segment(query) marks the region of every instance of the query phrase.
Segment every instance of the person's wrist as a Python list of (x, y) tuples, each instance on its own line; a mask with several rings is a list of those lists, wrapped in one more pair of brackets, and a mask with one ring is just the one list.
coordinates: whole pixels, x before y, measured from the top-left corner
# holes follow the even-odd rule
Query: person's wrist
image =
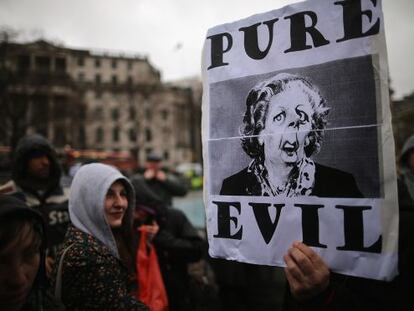
[(306, 297), (301, 298), (303, 299), (298, 299), (298, 300), (301, 304), (310, 306), (314, 307), (318, 307), (318, 310), (325, 310), (325, 308), (329, 305), (332, 300), (334, 296), (334, 289), (329, 282), (326, 287), (322, 290), (314, 295)]

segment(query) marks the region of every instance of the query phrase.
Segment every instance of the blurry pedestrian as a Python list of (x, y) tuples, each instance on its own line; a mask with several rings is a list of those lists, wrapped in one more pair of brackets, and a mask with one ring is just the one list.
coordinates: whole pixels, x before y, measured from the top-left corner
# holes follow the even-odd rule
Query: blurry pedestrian
[(137, 200), (134, 212), (134, 226), (136, 230), (135, 238), (136, 258), (136, 268), (138, 272), (137, 281), (138, 279), (138, 286), (137, 297), (150, 307), (151, 311), (169, 311), (168, 298), (158, 259), (157, 251), (153, 243), (154, 237), (159, 233), (159, 226), (156, 219), (157, 217), (155, 208), (144, 205)]
[[(146, 306), (134, 298), (132, 285), (136, 284), (134, 273), (133, 253), (131, 236), (132, 232), (132, 214), (135, 200), (133, 188), (127, 178), (122, 175), (117, 169), (107, 165), (95, 163), (82, 166), (77, 173), (72, 183), (69, 201), (69, 211), (72, 224), (69, 228), (62, 248), (57, 258), (53, 275), (53, 286), (58, 289), (56, 280), (62, 277), (61, 292), (62, 301), (69, 310), (131, 310), (147, 310)], [(58, 266), (62, 267), (60, 273)]]
[(48, 242), (47, 257), (47, 269), (49, 273), (57, 249), (59, 245), (63, 240), (69, 221), (69, 217), (67, 207), (68, 193), (68, 189), (63, 189), (60, 184), (61, 172), (61, 168), (55, 151), (52, 146), (45, 138), (37, 134), (24, 136), (18, 143), (13, 158), (12, 179), (0, 187), (0, 194), (6, 194), (14, 196), (20, 199), (30, 207), (40, 212), (45, 220), (46, 226), (46, 233)]
[[(45, 305), (47, 300), (45, 295), (46, 285), (45, 262), (46, 239), (44, 222), (42, 216), (37, 212), (29, 208), (21, 201), (11, 196), (4, 195), (0, 195), (0, 310), (6, 311), (11, 310), (15, 311), (20, 310), (46, 310)], [(50, 310), (57, 310), (48, 300), (49, 304)]]
[(400, 169), (401, 175), (399, 181), (400, 183), (404, 183), (410, 195), (411, 199), (414, 199), (414, 135), (406, 140), (403, 146), (399, 160)]
[(138, 215), (136, 225), (145, 225), (158, 230), (151, 230), (155, 233), (152, 242), (156, 249), (159, 263), (164, 283), (167, 291), (170, 311), (175, 311), (196, 310), (195, 302), (192, 300), (190, 282), (190, 276), (188, 272), (188, 265), (201, 259), (203, 255), (206, 245), (196, 230), (182, 211), (167, 205), (157, 194), (156, 189), (151, 189), (142, 178), (133, 178), (131, 181), (136, 192), (136, 210)]
[(185, 196), (188, 191), (188, 182), (179, 174), (167, 171), (163, 166), (162, 162), (162, 158), (159, 154), (152, 152), (147, 157), (144, 171), (139, 174), (134, 175), (131, 179), (142, 179), (151, 191), (162, 201), (165, 206), (172, 206), (172, 198), (175, 196)]

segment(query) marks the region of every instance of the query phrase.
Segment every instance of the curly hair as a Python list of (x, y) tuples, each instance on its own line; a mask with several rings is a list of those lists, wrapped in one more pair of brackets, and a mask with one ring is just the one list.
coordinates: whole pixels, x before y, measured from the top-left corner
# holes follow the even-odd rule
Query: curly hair
[(243, 123), (240, 129), (241, 141), (243, 149), (250, 157), (255, 158), (262, 156), (264, 151), (263, 146), (258, 140), (258, 136), (265, 127), (265, 122), (268, 111), (270, 98), (286, 90), (289, 84), (296, 83), (307, 96), (313, 110), (312, 119), (312, 131), (308, 134), (309, 143), (305, 148), (306, 156), (310, 157), (313, 154), (319, 152), (323, 138), (323, 131), (327, 123), (327, 117), (329, 109), (326, 105), (326, 101), (321, 95), (319, 91), (307, 78), (296, 75), (285, 73), (280, 73), (270, 78), (255, 85), (250, 91), (246, 99), (246, 110), (243, 119)]

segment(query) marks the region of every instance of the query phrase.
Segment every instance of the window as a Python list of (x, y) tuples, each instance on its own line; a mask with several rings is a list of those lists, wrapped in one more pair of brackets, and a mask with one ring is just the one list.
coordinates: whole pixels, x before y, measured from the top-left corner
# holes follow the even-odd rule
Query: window
[(151, 120), (152, 118), (152, 113), (150, 108), (146, 108), (145, 111), (145, 117), (147, 120)]
[(169, 152), (168, 151), (164, 151), (163, 156), (163, 157), (165, 160), (169, 160)]
[(96, 94), (95, 95), (96, 99), (98, 99), (102, 98), (102, 91), (98, 89), (97, 91), (96, 89)]
[(132, 86), (133, 82), (132, 77), (130, 76), (128, 76), (127, 80), (127, 84), (128, 86)]
[(36, 69), (40, 71), (49, 71), (50, 67), (50, 58), (45, 56), (39, 56), (35, 58)]
[(151, 130), (147, 128), (145, 131), (145, 133), (146, 141), (149, 142), (152, 140), (152, 134)]
[(101, 82), (101, 78), (100, 74), (96, 74), (95, 77), (95, 83), (99, 85)]
[(85, 132), (85, 128), (82, 126), (79, 127), (78, 138), (78, 142), (80, 146), (84, 147), (85, 145), (86, 137)]
[(136, 128), (130, 128), (129, 131), (129, 139), (131, 142), (135, 142), (137, 139), (137, 133), (135, 129)]
[(54, 145), (59, 147), (63, 147), (65, 145), (66, 141), (66, 132), (64, 127), (62, 126), (55, 126), (54, 133)]
[(127, 65), (127, 69), (130, 70), (132, 70), (133, 66), (133, 62), (132, 61), (128, 61)]
[(95, 61), (95, 67), (98, 68), (101, 66), (101, 60), (98, 58), (96, 58)]
[(132, 105), (129, 109), (129, 118), (130, 120), (134, 120), (136, 117), (136, 112), (135, 107), (132, 107)]
[(112, 59), (112, 67), (114, 70), (117, 66), (117, 60), (116, 59)]
[(161, 110), (161, 117), (164, 121), (168, 119), (168, 111), (166, 110)]
[(69, 114), (70, 116), (70, 109), (67, 104), (67, 98), (64, 96), (55, 96), (53, 100), (53, 118), (56, 120), (61, 120), (65, 119)]
[(102, 107), (96, 107), (95, 110), (95, 118), (98, 119), (102, 119), (103, 117), (103, 111)]
[(17, 68), (19, 72), (24, 72), (29, 70), (30, 68), (30, 56), (28, 55), (22, 55), (18, 56), (18, 63)]
[(114, 139), (111, 139), (115, 142), (118, 142), (120, 137), (120, 131), (118, 126), (116, 126), (115, 128), (114, 126), (112, 133), (112, 138)]
[(66, 59), (64, 58), (56, 58), (55, 61), (55, 68), (56, 72), (65, 72), (66, 70)]
[(77, 62), (78, 66), (79, 66), (83, 67), (84, 65), (84, 58), (82, 57), (78, 57)]
[(119, 110), (117, 108), (113, 108), (115, 109), (112, 109), (112, 119), (113, 121), (117, 121), (119, 118)]
[(95, 139), (96, 143), (101, 143), (103, 142), (104, 134), (103, 129), (100, 127), (99, 126), (96, 130), (96, 135)]
[(78, 80), (81, 82), (83, 82), (85, 77), (84, 72), (83, 74), (82, 72), (78, 74)]
[(113, 75), (112, 78), (112, 85), (115, 86), (117, 85), (117, 76)]

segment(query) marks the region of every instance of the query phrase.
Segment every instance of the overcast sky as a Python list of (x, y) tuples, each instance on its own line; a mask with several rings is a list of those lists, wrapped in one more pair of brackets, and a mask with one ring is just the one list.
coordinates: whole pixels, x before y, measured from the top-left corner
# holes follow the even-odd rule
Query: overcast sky
[[(69, 47), (124, 52), (128, 54), (146, 55), (154, 66), (161, 71), (163, 80), (167, 81), (200, 75), (201, 51), (207, 30), (213, 26), (237, 20), (255, 14), (279, 8), (287, 4), (297, 2), (292, 0), (117, 0), (0, 0), (0, 26), (9, 26), (21, 32), (21, 39), (36, 39), (41, 37), (59, 42)], [(391, 83), (398, 98), (414, 91), (414, 0), (383, 0), (383, 4)]]

